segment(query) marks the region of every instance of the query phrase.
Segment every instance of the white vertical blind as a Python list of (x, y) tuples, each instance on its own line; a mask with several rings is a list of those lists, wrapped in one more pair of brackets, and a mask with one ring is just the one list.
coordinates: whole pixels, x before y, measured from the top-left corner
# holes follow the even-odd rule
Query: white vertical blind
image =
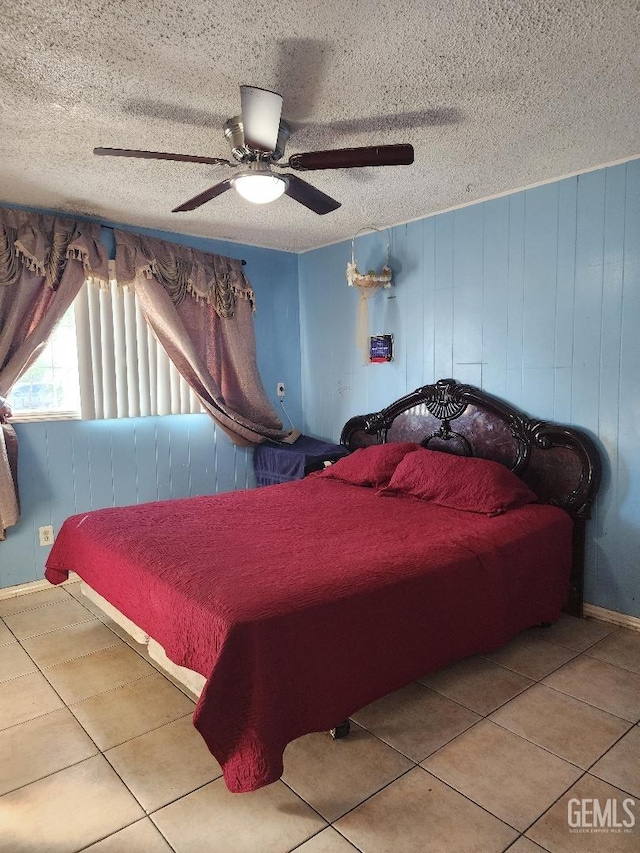
[(92, 368), (92, 346), (90, 330), (89, 285), (85, 282), (74, 302), (75, 323), (78, 354), (79, 384), (82, 416), (86, 419), (96, 419), (93, 373)]
[(100, 289), (92, 283), (86, 283), (74, 303), (76, 320), (82, 419), (116, 418), (200, 412), (202, 408), (198, 399), (172, 364), (163, 348), (159, 345), (145, 321), (133, 292), (128, 290), (119, 290), (112, 275), (108, 289)]

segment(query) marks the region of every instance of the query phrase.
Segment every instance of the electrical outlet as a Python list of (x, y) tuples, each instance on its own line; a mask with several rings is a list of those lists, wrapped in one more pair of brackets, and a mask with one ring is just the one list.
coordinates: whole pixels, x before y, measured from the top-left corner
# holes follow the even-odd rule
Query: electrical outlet
[(281, 399), (283, 399), (285, 395), (285, 386), (284, 382), (278, 382), (276, 388), (277, 396)]
[(49, 546), (53, 545), (54, 539), (54, 529), (52, 525), (48, 525), (46, 526), (41, 526), (38, 531), (39, 535), (39, 540), (40, 546)]

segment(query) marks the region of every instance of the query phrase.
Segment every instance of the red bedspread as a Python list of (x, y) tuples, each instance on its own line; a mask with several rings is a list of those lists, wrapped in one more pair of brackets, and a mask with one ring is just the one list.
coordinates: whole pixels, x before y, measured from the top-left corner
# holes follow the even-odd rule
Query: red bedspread
[(54, 584), (64, 581), (70, 569), (164, 647), (171, 661), (203, 674), (208, 680), (193, 717), (195, 725), (222, 766), (227, 787), (236, 792), (248, 791), (277, 780), (282, 772), (282, 754), (288, 742), (308, 732), (329, 729), (371, 701), (457, 659), (500, 646), (520, 630), (538, 622), (556, 620), (566, 599), (571, 556), (571, 519), (558, 508), (530, 505), (494, 518), (446, 509), (405, 497), (377, 497), (374, 490), (318, 477), (263, 489), (97, 511), (69, 518), (63, 525), (47, 563), (46, 577)]

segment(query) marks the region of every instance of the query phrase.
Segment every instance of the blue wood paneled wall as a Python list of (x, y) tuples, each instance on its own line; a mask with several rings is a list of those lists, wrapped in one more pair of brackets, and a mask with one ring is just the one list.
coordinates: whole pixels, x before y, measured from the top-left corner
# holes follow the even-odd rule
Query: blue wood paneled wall
[[(42, 578), (49, 548), (38, 546), (38, 527), (53, 523), (56, 533), (65, 516), (95, 508), (219, 492), (254, 486), (251, 450), (236, 447), (206, 414), (98, 421), (66, 421), (19, 424), (19, 484), (21, 499), (21, 521), (7, 531), (7, 540), (0, 544), (0, 588)], [(300, 358), (297, 255), (184, 235), (132, 228), (128, 229), (248, 261), (246, 271), (256, 292), (257, 308), (255, 319), (258, 364), (265, 388), (276, 410), (281, 412), (275, 391), (277, 381), (286, 382), (286, 407), (295, 423), (301, 424)], [(101, 236), (111, 250), (113, 235), (105, 228)]]
[(7, 530), (7, 540), (0, 544), (0, 586), (10, 586), (42, 577), (49, 549), (38, 545), (38, 526), (53, 524), (56, 533), (65, 518), (72, 514), (99, 508), (221, 492), (255, 486), (251, 450), (235, 447), (206, 414), (196, 414), (97, 421), (55, 421), (17, 425), (20, 455), (19, 476), (21, 519), (18, 525)]
[[(390, 229), (391, 263), (397, 286), (377, 294), (370, 303), (371, 332), (395, 334), (395, 362), (362, 367), (353, 339), (358, 293), (346, 286), (345, 271), (351, 248), (348, 242), (305, 253), (299, 260), (303, 403), (305, 432), (337, 440), (343, 424), (351, 415), (375, 411), (422, 384), (450, 376), (485, 388), (536, 416), (579, 425), (596, 438), (604, 459), (604, 481), (588, 536), (586, 599), (593, 604), (640, 617), (640, 159)], [(380, 268), (384, 259), (384, 242), (374, 233), (356, 241), (356, 256), (360, 269)]]

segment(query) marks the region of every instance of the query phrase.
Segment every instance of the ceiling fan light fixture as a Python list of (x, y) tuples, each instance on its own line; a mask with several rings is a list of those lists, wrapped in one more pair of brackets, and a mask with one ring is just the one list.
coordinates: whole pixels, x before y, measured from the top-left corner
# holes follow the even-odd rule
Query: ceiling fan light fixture
[(243, 198), (255, 204), (266, 204), (274, 201), (284, 193), (286, 188), (286, 178), (277, 175), (254, 172), (243, 174), (233, 178), (232, 182), (235, 189)]

